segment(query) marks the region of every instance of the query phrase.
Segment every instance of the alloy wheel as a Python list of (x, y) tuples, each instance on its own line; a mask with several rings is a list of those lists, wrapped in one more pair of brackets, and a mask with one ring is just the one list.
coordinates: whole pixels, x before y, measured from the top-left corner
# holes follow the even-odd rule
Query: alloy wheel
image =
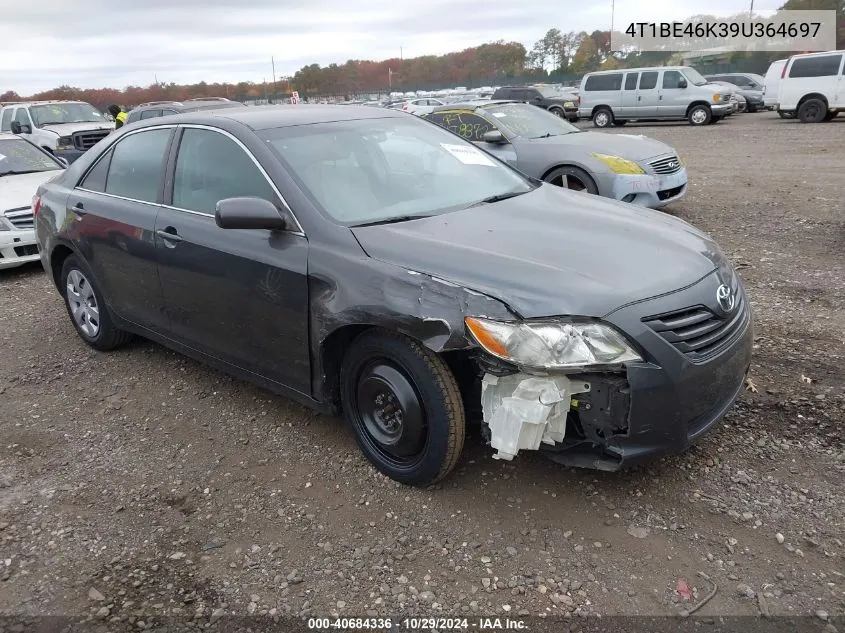
[(95, 338), (100, 330), (100, 308), (93, 288), (90, 282), (81, 271), (74, 269), (67, 275), (66, 296), (75, 322), (81, 331), (90, 338)]

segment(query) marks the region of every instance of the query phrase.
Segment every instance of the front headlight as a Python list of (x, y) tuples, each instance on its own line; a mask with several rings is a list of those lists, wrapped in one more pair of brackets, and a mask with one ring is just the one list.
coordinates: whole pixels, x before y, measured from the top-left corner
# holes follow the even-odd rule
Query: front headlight
[(610, 327), (599, 323), (537, 322), (503, 322), (475, 317), (465, 317), (465, 323), (476, 342), (489, 353), (497, 357), (521, 366), (545, 369), (562, 369), (589, 366), (617, 365), (624, 362), (641, 361), (641, 357), (620, 334)]
[(600, 161), (604, 164), (612, 171), (617, 174), (636, 175), (646, 174), (645, 170), (636, 163), (630, 160), (617, 156), (598, 153), (592, 153), (592, 156)]
[(66, 136), (68, 137), (61, 137), (58, 139), (57, 146), (58, 149), (64, 149), (69, 148), (73, 146), (73, 141), (72, 137)]
[(14, 230), (14, 228), (5, 217), (1, 212), (0, 214), (0, 232)]

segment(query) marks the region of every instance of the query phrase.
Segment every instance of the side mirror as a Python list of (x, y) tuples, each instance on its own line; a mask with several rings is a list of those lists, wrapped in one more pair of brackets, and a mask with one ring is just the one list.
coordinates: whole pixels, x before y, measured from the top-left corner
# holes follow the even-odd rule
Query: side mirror
[(262, 198), (250, 197), (236, 197), (221, 200), (217, 203), (215, 217), (216, 223), (220, 228), (229, 229), (255, 229), (282, 230), (288, 227), (288, 223), (274, 204)]
[(688, 84), (686, 80), (684, 79), (680, 79), (678, 83), (678, 87), (681, 89), (684, 89), (688, 87)]
[(22, 124), (16, 121), (12, 121), (10, 128), (12, 133), (18, 135), (23, 133), (26, 134), (31, 134), (32, 130), (30, 125), (26, 124)]
[(492, 130), (485, 133), (482, 138), (484, 142), (494, 144), (503, 144), (506, 140), (502, 132), (498, 130)]

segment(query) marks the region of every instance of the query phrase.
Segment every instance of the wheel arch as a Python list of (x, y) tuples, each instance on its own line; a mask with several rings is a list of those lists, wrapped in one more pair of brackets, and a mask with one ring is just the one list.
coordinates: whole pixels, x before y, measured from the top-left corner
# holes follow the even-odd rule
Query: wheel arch
[(705, 106), (712, 111), (711, 105), (713, 104), (703, 100), (697, 100), (690, 103), (686, 109), (685, 116), (688, 116), (691, 111), (694, 107), (701, 106)]
[(829, 101), (825, 95), (821, 93), (808, 93), (800, 98), (797, 104), (796, 109), (800, 107), (802, 104), (811, 99), (819, 99), (827, 106), (825, 107), (829, 106)]
[(61, 275), (63, 266), (66, 259), (73, 254), (79, 257), (79, 253), (64, 242), (60, 242), (53, 247), (50, 253), (49, 260), (52, 280), (57, 289), (61, 290)]
[(605, 109), (613, 113), (613, 109), (610, 105), (606, 104), (600, 104), (593, 107), (590, 115), (592, 119), (595, 115), (599, 110)]

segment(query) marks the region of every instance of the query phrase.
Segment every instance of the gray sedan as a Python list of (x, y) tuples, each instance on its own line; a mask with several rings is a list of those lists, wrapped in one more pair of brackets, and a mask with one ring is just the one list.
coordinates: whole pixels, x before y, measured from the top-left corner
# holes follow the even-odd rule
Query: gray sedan
[(687, 172), (676, 151), (664, 143), (639, 135), (585, 132), (553, 114), (527, 104), (509, 101), (474, 101), (440, 107), (422, 117), (449, 130), (470, 141), (529, 176), (554, 184), (652, 208), (661, 208), (683, 197), (687, 188)]

